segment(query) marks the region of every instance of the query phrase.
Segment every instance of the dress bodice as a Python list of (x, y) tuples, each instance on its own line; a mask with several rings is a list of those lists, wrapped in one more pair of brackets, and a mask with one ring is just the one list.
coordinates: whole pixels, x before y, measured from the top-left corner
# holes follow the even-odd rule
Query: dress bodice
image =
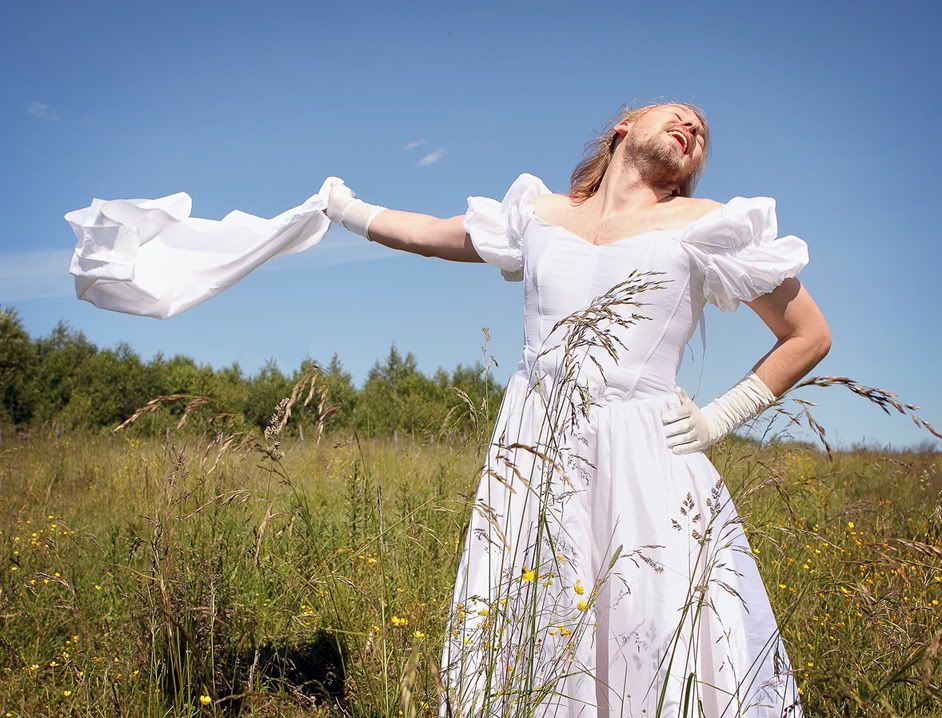
[(612, 322), (596, 315), (598, 329), (608, 328), (616, 357), (586, 330), (587, 345), (575, 352), (579, 381), (598, 393), (630, 397), (673, 390), (685, 347), (701, 319), (707, 301), (726, 311), (772, 290), (787, 277), (794, 276), (809, 262), (806, 242), (793, 235), (778, 238), (774, 198), (737, 196), (681, 228), (647, 231), (603, 245), (594, 245), (566, 229), (541, 220), (533, 212), (535, 197), (551, 192), (538, 177), (524, 172), (513, 182), (501, 202), (487, 197), (469, 196), (464, 226), (481, 258), (499, 267), (505, 280), (524, 282), (524, 348), (517, 369), (532, 378), (563, 376), (565, 339), (572, 330), (572, 321), (554, 329), (562, 319), (586, 309), (613, 288), (631, 278), (639, 290), (630, 297), (628, 286), (613, 295), (632, 302), (608, 306), (621, 320)]

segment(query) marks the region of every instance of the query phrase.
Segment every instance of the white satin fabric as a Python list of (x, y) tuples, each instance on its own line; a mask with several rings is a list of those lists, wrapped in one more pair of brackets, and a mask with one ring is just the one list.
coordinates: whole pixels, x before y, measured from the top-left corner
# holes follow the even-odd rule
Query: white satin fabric
[(318, 244), (332, 224), (324, 212), (331, 187), (344, 182), (339, 177), (327, 177), (318, 192), (297, 206), (268, 219), (234, 209), (220, 221), (191, 217), (192, 199), (182, 192), (155, 199), (93, 199), (91, 205), (64, 214), (77, 238), (69, 270), (74, 277), (77, 297), (104, 309), (165, 319), (219, 293), (273, 257), (296, 253)]
[[(538, 177), (523, 172), (501, 200), (469, 196), (464, 225), (482, 259), (498, 267), (506, 280), (524, 282), (524, 348), (501, 403), (456, 578), (451, 620), (442, 656), (444, 688), (443, 715), (503, 715), (512, 709), (507, 702), (541, 700), (532, 715), (589, 718), (650, 715), (676, 715), (692, 693), (706, 716), (801, 717), (801, 708), (767, 594), (722, 478), (703, 452), (679, 455), (668, 450), (660, 416), (665, 407), (679, 405), (675, 380), (684, 349), (708, 301), (726, 311), (771, 290), (808, 264), (807, 244), (795, 236), (778, 237), (774, 199), (738, 196), (683, 228), (646, 232), (599, 247), (534, 215), (534, 198), (550, 191)], [(104, 309), (167, 319), (216, 294), (273, 257), (298, 252), (318, 244), (331, 225), (324, 211), (331, 186), (343, 180), (329, 176), (315, 196), (269, 220), (235, 210), (219, 221), (190, 217), (191, 199), (183, 192), (156, 199), (99, 200), (65, 215), (78, 238), (70, 267), (78, 297)], [(636, 270), (661, 271), (664, 286), (638, 295), (643, 304), (615, 306), (622, 318), (643, 314), (632, 326), (612, 329), (624, 346), (615, 358), (595, 347), (583, 351), (578, 378), (594, 401), (590, 411), (555, 436), (547, 435), (546, 400), (563, 382), (565, 359), (554, 343), (567, 328), (556, 323), (582, 309)], [(514, 614), (515, 601), (538, 593), (499, 593), (509, 577), (516, 588), (540, 590), (538, 612)], [(697, 616), (678, 621), (693, 587), (706, 598)], [(548, 487), (549, 510), (541, 513), (533, 491)], [(567, 464), (552, 466), (524, 446), (534, 447)], [(707, 518), (716, 531), (701, 544)], [(533, 539), (541, 514), (548, 531)], [(519, 664), (521, 645), (532, 660)]]
[[(538, 177), (523, 172), (501, 200), (471, 196), (463, 224), (481, 258), (499, 268), (505, 280), (524, 282), (524, 348), (500, 405), (458, 569), (441, 667), (447, 696), (440, 705), (440, 715), (507, 716), (528, 702), (533, 715), (589, 718), (688, 714), (709, 716), (800, 717), (801, 706), (770, 602), (734, 505), (720, 475), (704, 453), (675, 454), (668, 448), (660, 413), (681, 403), (674, 384), (683, 353), (708, 300), (726, 312), (771, 290), (809, 263), (807, 244), (796, 236), (778, 237), (774, 200), (768, 197), (735, 197), (683, 228), (649, 231), (599, 247), (534, 215), (534, 198), (550, 191)], [(547, 416), (559, 408), (551, 397), (572, 382), (561, 342), (573, 325), (559, 324), (636, 271), (660, 272), (661, 286), (637, 292), (637, 303), (610, 307), (626, 324), (618, 327), (599, 319), (621, 343), (614, 358), (596, 343), (576, 350), (577, 379), (593, 402), (586, 417), (566, 404), (551, 422)]]

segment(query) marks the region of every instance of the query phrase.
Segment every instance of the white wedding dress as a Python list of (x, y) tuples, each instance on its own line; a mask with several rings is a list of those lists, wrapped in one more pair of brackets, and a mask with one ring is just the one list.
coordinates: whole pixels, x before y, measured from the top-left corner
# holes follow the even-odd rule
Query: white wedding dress
[[(725, 485), (704, 452), (676, 455), (667, 447), (660, 414), (679, 403), (674, 383), (682, 355), (708, 300), (726, 312), (774, 288), (808, 264), (807, 245), (795, 235), (778, 238), (774, 199), (736, 197), (681, 229), (649, 231), (598, 247), (533, 213), (534, 197), (550, 191), (539, 178), (524, 172), (512, 184), (502, 200), (470, 196), (464, 225), (482, 259), (499, 267), (505, 279), (524, 282), (525, 347), (501, 402), (460, 563), (442, 658), (443, 715), (596, 717), (682, 716), (802, 716), (789, 663), (766, 592)], [(343, 180), (329, 176), (315, 195), (270, 220), (235, 210), (219, 221), (190, 217), (191, 199), (185, 192), (154, 199), (99, 200), (65, 215), (77, 238), (70, 267), (78, 298), (112, 310), (165, 319), (215, 295), (273, 257), (301, 251), (317, 244), (331, 225), (324, 212), (331, 186)]]
[[(600, 247), (533, 214), (534, 199), (550, 191), (538, 177), (524, 172), (512, 184), (502, 200), (469, 196), (464, 225), (482, 259), (499, 267), (505, 279), (524, 282), (524, 348), (501, 403), (461, 557), (442, 659), (444, 690), (440, 715), (608, 717), (696, 716), (801, 717), (795, 681), (769, 600), (726, 486), (705, 453), (675, 454), (667, 447), (660, 412), (680, 402), (675, 390), (676, 372), (707, 301), (728, 312), (796, 275), (809, 261), (806, 242), (792, 235), (778, 238), (774, 198), (736, 196), (683, 228), (648, 231)], [(614, 353), (607, 352), (600, 333), (605, 326)]]

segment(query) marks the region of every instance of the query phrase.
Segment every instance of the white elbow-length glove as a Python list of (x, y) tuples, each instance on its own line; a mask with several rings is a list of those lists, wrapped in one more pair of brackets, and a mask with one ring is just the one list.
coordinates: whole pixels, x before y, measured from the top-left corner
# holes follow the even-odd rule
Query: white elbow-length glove
[(662, 420), (669, 447), (676, 455), (701, 451), (715, 443), (748, 420), (758, 415), (776, 399), (775, 395), (755, 373), (750, 371), (745, 377), (725, 393), (701, 408), (690, 398), (682, 387), (676, 387), (682, 403), (676, 407), (670, 407), (662, 413)]
[(383, 206), (370, 204), (358, 199), (356, 193), (344, 184), (336, 184), (331, 188), (328, 198), (328, 204), (325, 212), (330, 220), (340, 224), (349, 231), (371, 240), (368, 233), (369, 226), (373, 219), (381, 212), (387, 209)]

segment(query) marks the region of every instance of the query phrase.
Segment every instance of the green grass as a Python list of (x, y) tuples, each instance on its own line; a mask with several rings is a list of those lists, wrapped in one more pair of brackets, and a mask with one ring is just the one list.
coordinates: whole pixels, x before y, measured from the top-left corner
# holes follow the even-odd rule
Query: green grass
[[(224, 437), (171, 437), (166, 443), (117, 435), (71, 435), (5, 442), (0, 457), (0, 670), (0, 716), (155, 716), (434, 715), (440, 652), (461, 544), (483, 456), (483, 433), (464, 445), (324, 436), (319, 445), (262, 433)], [(929, 453), (834, 452), (832, 458), (811, 447), (780, 443), (765, 447), (730, 436), (708, 452), (729, 487), (744, 520), (801, 686), (807, 716), (942, 716), (942, 456)]]

